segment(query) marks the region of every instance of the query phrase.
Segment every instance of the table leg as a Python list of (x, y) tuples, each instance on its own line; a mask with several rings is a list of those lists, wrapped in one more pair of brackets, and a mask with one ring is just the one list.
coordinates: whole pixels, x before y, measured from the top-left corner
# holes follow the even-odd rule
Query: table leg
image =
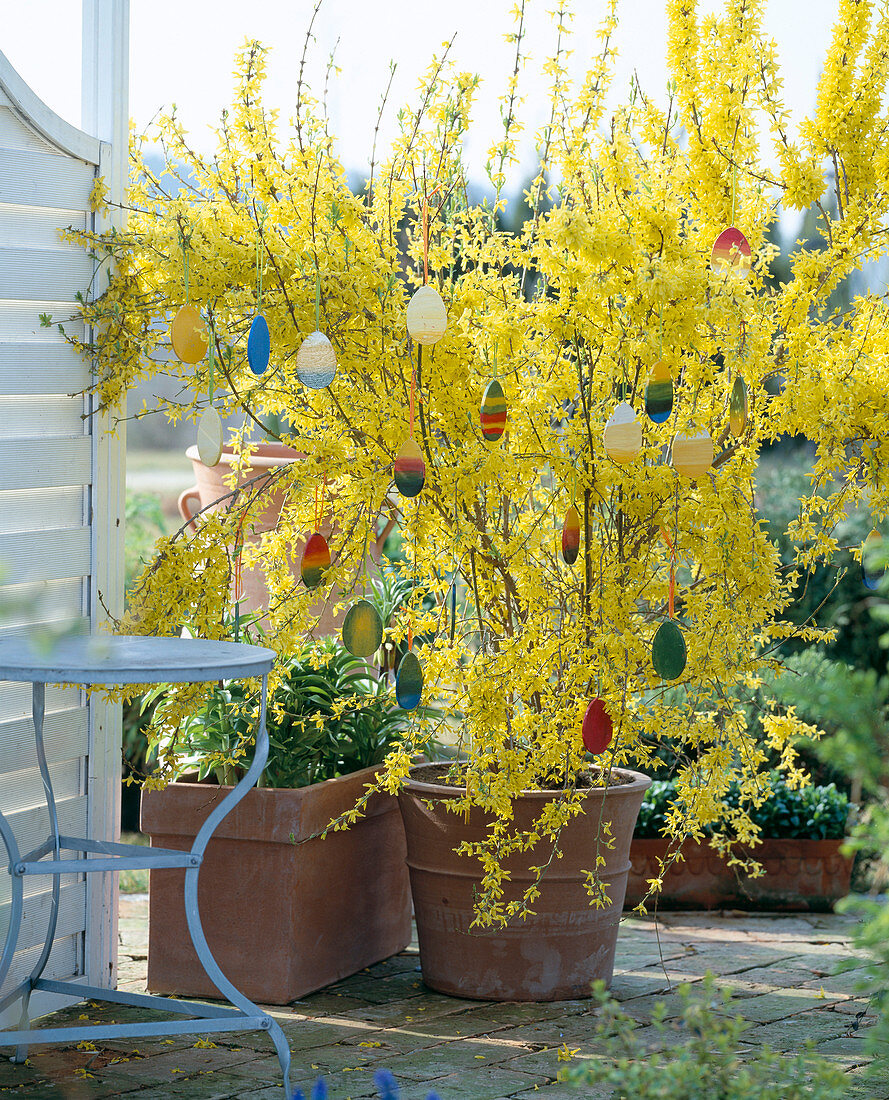
[[(219, 824), (234, 808), (256, 783), (264, 768), (268, 757), (269, 743), (266, 722), (267, 674), (262, 679), (261, 705), (254, 757), (249, 769), (236, 786), (232, 789), (207, 818), (197, 835), (191, 849), (194, 864), (185, 870), (185, 911), (188, 928), (198, 958), (211, 980), (224, 997), (248, 1016), (260, 1011), (255, 1004), (237, 989), (223, 973), (211, 952), (202, 928), (198, 903), (198, 885), (200, 865), (208, 843)], [(268, 1014), (268, 1029), (276, 1048), (284, 1080), (285, 1097), (290, 1100), (289, 1071), (291, 1057), (288, 1043), (278, 1023)]]

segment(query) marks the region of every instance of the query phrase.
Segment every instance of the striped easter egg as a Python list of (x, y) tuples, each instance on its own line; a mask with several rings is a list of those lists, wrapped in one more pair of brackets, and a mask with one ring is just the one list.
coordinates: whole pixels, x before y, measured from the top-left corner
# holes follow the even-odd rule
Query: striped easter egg
[(507, 419), (507, 406), (505, 397), (499, 380), (493, 379), (485, 389), (480, 408), (480, 419), (483, 436), (487, 442), (495, 442), (499, 440), (505, 431)]
[(416, 497), (423, 488), (425, 477), (425, 463), (420, 448), (412, 437), (408, 437), (398, 453), (395, 460), (393, 470), (393, 476), (396, 487), (403, 497)]
[(306, 587), (312, 589), (318, 587), (322, 582), (324, 574), (331, 564), (331, 554), (326, 540), (320, 533), (314, 532), (307, 542), (301, 559), (301, 576)]
[(223, 426), (216, 407), (210, 406), (203, 413), (198, 424), (197, 439), (197, 448), (201, 462), (208, 467), (214, 467), (220, 462), (223, 440)]
[(356, 657), (368, 657), (375, 653), (382, 643), (383, 627), (380, 615), (372, 604), (362, 599), (353, 604), (349, 609), (345, 617), (342, 628), (342, 639), (344, 647)]
[(885, 572), (885, 568), (882, 562), (883, 539), (881, 534), (877, 529), (873, 529), (867, 537), (862, 547), (861, 560), (862, 583), (870, 590), (877, 590)]
[(209, 345), (207, 326), (197, 309), (189, 304), (185, 304), (178, 311), (171, 324), (170, 335), (173, 351), (181, 362), (193, 365), (201, 361), (206, 353)]
[(675, 437), (672, 449), (672, 465), (680, 473), (690, 478), (694, 479), (702, 476), (711, 468), (714, 456), (714, 447), (712, 439), (707, 432), (692, 434), (680, 434)]
[(413, 710), (419, 705), (423, 687), (423, 679), (422, 670), (418, 659), (412, 650), (406, 653), (401, 659), (396, 679), (396, 699), (400, 708), (404, 710)]
[(267, 368), (270, 355), (270, 336), (267, 322), (262, 314), (257, 314), (253, 320), (248, 334), (247, 349), (248, 366), (255, 375), (261, 375)]
[(681, 631), (673, 620), (666, 620), (659, 626), (652, 643), (652, 661), (655, 671), (663, 680), (674, 680), (681, 676), (686, 666), (687, 656), (686, 644)]
[(582, 737), (584, 746), (587, 751), (594, 754), (600, 754), (607, 749), (613, 737), (613, 722), (602, 699), (598, 697), (590, 702), (585, 713), (582, 726)]
[(406, 323), (409, 334), (417, 344), (425, 346), (433, 345), (442, 338), (447, 328), (447, 315), (444, 303), (437, 290), (428, 284), (417, 289), (407, 306)]
[(622, 401), (617, 405), (606, 424), (604, 432), (604, 447), (609, 457), (618, 464), (624, 464), (633, 460), (641, 448), (642, 442), (642, 430), (632, 406), (628, 402)]
[(738, 375), (733, 384), (729, 404), (729, 426), (731, 433), (734, 437), (739, 437), (744, 431), (748, 422), (749, 408), (747, 386), (742, 376)]
[(578, 557), (580, 542), (580, 518), (576, 508), (572, 504), (567, 511), (562, 530), (561, 545), (563, 559), (569, 565), (573, 565)]
[(729, 227), (721, 232), (714, 243), (711, 254), (711, 270), (718, 275), (724, 275), (730, 272), (746, 278), (751, 268), (751, 248), (744, 234), (735, 227)]
[(308, 389), (323, 389), (330, 385), (336, 375), (337, 363), (334, 350), (327, 336), (318, 330), (309, 334), (302, 343), (297, 354), (296, 370), (298, 378)]
[(645, 391), (645, 410), (649, 418), (656, 423), (664, 423), (669, 417), (672, 411), (673, 403), (673, 382), (669, 367), (660, 359), (654, 365), (649, 375)]

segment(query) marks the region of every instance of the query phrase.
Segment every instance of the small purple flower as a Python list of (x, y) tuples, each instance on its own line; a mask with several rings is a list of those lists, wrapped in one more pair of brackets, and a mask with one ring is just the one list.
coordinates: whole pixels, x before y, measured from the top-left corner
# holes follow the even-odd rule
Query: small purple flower
[(379, 1100), (398, 1100), (398, 1088), (396, 1080), (391, 1072), (385, 1069), (381, 1069), (374, 1073), (373, 1079), (379, 1093)]

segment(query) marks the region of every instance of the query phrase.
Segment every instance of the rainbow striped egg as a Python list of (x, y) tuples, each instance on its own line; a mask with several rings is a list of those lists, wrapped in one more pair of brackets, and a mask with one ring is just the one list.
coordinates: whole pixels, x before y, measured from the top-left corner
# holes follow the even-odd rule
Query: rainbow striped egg
[(495, 442), (499, 440), (505, 431), (507, 419), (507, 403), (499, 380), (493, 379), (488, 385), (484, 393), (480, 408), (480, 420), (483, 437), (488, 442)]
[(325, 571), (330, 567), (331, 561), (330, 551), (326, 539), (320, 533), (314, 532), (306, 543), (301, 562), (301, 576), (306, 587), (312, 589), (318, 587), (322, 582)]

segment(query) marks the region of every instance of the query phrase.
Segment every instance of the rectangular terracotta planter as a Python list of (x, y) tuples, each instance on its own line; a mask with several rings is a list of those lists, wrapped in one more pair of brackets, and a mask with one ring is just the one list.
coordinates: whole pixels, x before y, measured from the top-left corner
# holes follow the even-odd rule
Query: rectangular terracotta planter
[[(374, 794), (363, 817), (348, 829), (298, 844), (354, 805), (375, 773), (372, 768), (302, 789), (253, 789), (221, 823), (208, 846), (199, 875), (198, 901), (207, 942), (222, 970), (238, 989), (258, 1003), (285, 1004), (401, 951), (411, 940), (411, 910), (404, 833), (396, 798)], [(184, 870), (152, 870), (150, 875), (148, 989), (154, 992), (210, 997), (219, 995), (198, 961), (187, 930), (183, 901)], [(155, 847), (189, 850), (202, 823), (230, 787), (176, 782), (161, 791), (143, 792), (141, 826)]]
[[(853, 859), (839, 853), (843, 840), (765, 839), (747, 853), (764, 867), (764, 876), (749, 879), (738, 867), (730, 867), (708, 844), (690, 840), (683, 845), (684, 862), (676, 861), (664, 877), (663, 887), (657, 903), (660, 909), (716, 909), (725, 908), (785, 911), (830, 911), (835, 901), (849, 893)], [(658, 876), (659, 860), (666, 857), (670, 842), (665, 838), (647, 839), (633, 838), (630, 850), (631, 868), (624, 907), (629, 909), (639, 903), (648, 888), (648, 880)]]

